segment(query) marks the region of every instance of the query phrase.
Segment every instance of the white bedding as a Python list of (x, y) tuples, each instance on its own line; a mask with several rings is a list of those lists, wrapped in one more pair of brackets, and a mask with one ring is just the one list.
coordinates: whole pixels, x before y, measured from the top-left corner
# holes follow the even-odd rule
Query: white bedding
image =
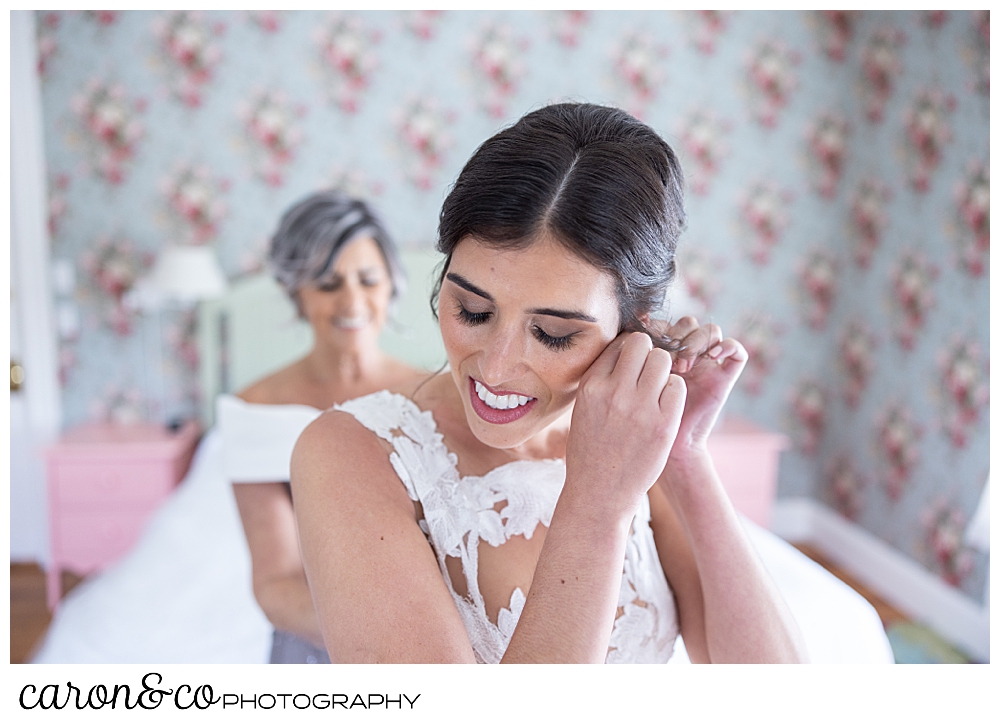
[[(224, 474), (221, 437), (212, 429), (200, 445), (188, 475), (168, 502), (154, 515), (136, 547), (116, 565), (79, 585), (64, 599), (33, 662), (38, 663), (267, 663), (273, 630), (253, 598), (249, 554), (230, 485)], [(749, 535), (799, 623), (813, 663), (892, 663), (892, 653), (876, 612), (861, 596), (781, 539), (744, 518)], [(688, 662), (680, 639), (674, 662)]]

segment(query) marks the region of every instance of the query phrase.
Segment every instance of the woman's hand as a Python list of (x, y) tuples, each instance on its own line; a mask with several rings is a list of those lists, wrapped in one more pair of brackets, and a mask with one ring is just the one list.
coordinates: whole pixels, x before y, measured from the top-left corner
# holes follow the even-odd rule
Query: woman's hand
[(725, 402), (748, 360), (748, 353), (740, 342), (732, 338), (723, 338), (720, 327), (714, 324), (700, 325), (694, 317), (686, 316), (672, 325), (661, 323), (662, 331), (681, 345), (681, 352), (675, 353), (673, 372), (684, 379), (688, 388), (684, 411), (674, 446), (675, 457), (704, 452), (709, 435)]
[(582, 378), (573, 413), (567, 449), (567, 486), (584, 490), (589, 499), (599, 507), (602, 499), (630, 519), (639, 500), (655, 482), (664, 468), (680, 424), (685, 402), (685, 382), (671, 371), (673, 362), (669, 353), (653, 346), (649, 335), (625, 332), (615, 339), (595, 361)]

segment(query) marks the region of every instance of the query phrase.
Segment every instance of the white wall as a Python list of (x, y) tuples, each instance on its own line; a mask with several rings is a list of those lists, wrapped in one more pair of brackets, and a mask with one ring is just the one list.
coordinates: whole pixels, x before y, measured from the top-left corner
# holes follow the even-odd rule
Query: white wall
[(33, 560), (47, 564), (48, 557), (45, 491), (41, 449), (58, 435), (61, 424), (56, 335), (53, 321), (49, 271), (49, 241), (47, 231), (45, 158), (43, 144), (40, 90), (36, 68), (37, 56), (34, 16), (31, 11), (10, 11), (11, 60), (11, 305), (10, 312), (12, 353), (17, 353), (25, 369), (25, 380), (21, 391), (11, 395), (11, 483), (10, 488), (11, 560)]

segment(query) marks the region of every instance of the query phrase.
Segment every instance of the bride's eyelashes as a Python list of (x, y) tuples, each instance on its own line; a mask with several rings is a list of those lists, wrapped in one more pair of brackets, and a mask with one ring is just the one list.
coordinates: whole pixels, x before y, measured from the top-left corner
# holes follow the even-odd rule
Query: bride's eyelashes
[(532, 328), (532, 333), (538, 340), (551, 349), (558, 351), (568, 349), (573, 343), (573, 338), (577, 332), (557, 337), (548, 334), (535, 324)]
[(483, 312), (474, 312), (467, 310), (461, 302), (457, 302), (457, 316), (460, 321), (469, 326), (478, 326), (487, 322), (492, 315), (492, 312), (485, 311)]
[[(557, 351), (568, 349), (573, 343), (573, 337), (578, 333), (576, 332), (561, 336), (554, 336), (547, 333), (538, 325), (532, 325), (532, 333), (536, 339), (550, 349)], [(467, 326), (479, 326), (489, 321), (493, 313), (489, 311), (478, 312), (470, 311), (461, 302), (457, 302), (457, 319)]]

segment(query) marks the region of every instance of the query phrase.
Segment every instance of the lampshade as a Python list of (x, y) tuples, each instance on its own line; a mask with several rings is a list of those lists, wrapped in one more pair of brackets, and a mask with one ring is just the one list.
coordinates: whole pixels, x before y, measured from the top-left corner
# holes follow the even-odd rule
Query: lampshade
[(157, 293), (166, 299), (182, 303), (190, 303), (221, 296), (226, 288), (226, 279), (212, 248), (205, 246), (173, 246), (165, 248), (158, 258), (150, 277), (150, 284)]

